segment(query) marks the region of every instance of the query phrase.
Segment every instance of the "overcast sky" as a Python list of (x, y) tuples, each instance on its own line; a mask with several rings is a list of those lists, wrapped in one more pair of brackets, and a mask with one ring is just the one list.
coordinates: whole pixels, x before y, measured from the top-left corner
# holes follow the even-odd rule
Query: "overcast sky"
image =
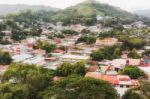
[[(83, 1), (85, 0), (0, 0), (0, 4), (22, 4), (37, 5), (46, 5), (59, 8), (65, 8), (69, 6), (74, 5)], [(150, 0), (96, 0), (99, 1), (103, 3), (108, 3), (108, 4), (116, 6), (129, 11), (133, 11), (139, 9), (150, 9)]]

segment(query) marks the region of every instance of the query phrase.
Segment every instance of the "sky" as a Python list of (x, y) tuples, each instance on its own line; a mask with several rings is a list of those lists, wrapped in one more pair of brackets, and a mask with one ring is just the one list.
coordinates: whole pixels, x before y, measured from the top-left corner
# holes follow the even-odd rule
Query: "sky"
[[(70, 6), (75, 5), (85, 0), (0, 0), (0, 4), (21, 4), (36, 5), (45, 5), (58, 8), (62, 8), (63, 9)], [(115, 6), (119, 7), (128, 11), (133, 12), (135, 10), (150, 9), (150, 0), (96, 0), (99, 1), (102, 3), (105, 3)]]

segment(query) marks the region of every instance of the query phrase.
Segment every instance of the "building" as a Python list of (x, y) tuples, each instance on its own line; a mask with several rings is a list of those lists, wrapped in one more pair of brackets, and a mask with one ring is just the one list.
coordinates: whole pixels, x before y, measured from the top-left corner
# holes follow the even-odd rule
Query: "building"
[(122, 96), (129, 88), (141, 86), (140, 85), (138, 81), (139, 80), (132, 80), (129, 76), (125, 75), (106, 75), (102, 74), (99, 72), (88, 72), (85, 76), (85, 77), (89, 77), (97, 79), (106, 81), (113, 85), (113, 86), (117, 91), (120, 96)]
[(32, 55), (28, 54), (18, 54), (20, 55), (16, 55), (12, 56), (13, 61), (16, 62), (21, 62), (27, 59), (29, 59), (33, 57)]
[(118, 39), (114, 38), (106, 38), (104, 39), (97, 39), (95, 45), (98, 46), (110, 46), (114, 45), (118, 43)]
[(32, 64), (39, 65), (37, 66), (42, 66), (46, 64), (45, 59), (44, 57), (40, 56), (37, 56), (30, 58), (23, 61), (23, 63)]
[(66, 54), (61, 56), (60, 57), (60, 61), (63, 62), (76, 62), (81, 61), (86, 62), (91, 58), (88, 56), (84, 56), (78, 55)]

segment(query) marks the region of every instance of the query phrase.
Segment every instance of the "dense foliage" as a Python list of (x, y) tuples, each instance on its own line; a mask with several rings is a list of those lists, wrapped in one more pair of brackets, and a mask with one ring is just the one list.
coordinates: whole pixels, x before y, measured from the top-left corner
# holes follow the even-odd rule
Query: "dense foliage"
[(107, 46), (103, 48), (101, 48), (97, 51), (94, 51), (91, 55), (92, 59), (98, 61), (100, 61), (106, 59), (111, 60), (117, 58), (119, 58), (121, 54), (121, 50), (119, 46), (113, 45), (115, 46)]
[[(97, 22), (96, 17), (98, 15), (103, 16), (107, 16), (114, 17), (118, 18), (116, 22), (120, 21), (121, 22), (125, 22), (125, 20), (136, 20), (138, 17), (125, 11), (123, 11), (120, 9), (113, 7), (109, 5), (104, 4), (100, 4), (100, 3), (94, 0), (86, 0), (86, 1), (82, 3), (72, 7), (70, 7), (65, 10), (60, 11), (56, 14), (51, 17), (52, 20), (56, 22), (59, 21), (61, 21), (65, 23), (63, 24), (68, 24), (72, 23), (73, 24), (82, 23), (86, 25), (92, 25), (96, 23)], [(109, 23), (114, 24), (112, 21), (109, 21)], [(115, 19), (110, 19), (113, 20)]]
[(39, 48), (44, 50), (48, 53), (54, 50), (55, 48), (56, 50), (56, 45), (54, 44), (48, 43), (50, 42), (38, 40), (34, 46), (35, 49), (39, 49)]
[(77, 74), (83, 76), (84, 76), (87, 70), (83, 62), (78, 62), (73, 64), (69, 63), (64, 63), (58, 68), (56, 72), (57, 72), (57, 75), (62, 76), (67, 76), (73, 74)]
[(80, 43), (85, 42), (87, 44), (94, 44), (96, 41), (96, 37), (94, 37), (90, 35), (84, 35), (79, 38), (78, 39), (76, 42), (76, 43)]
[(63, 34), (71, 35), (75, 35), (79, 34), (79, 33), (73, 30), (69, 29), (65, 29), (61, 31)]
[(149, 99), (150, 97), (150, 82), (148, 81), (142, 81), (141, 84), (142, 85), (138, 88), (131, 89), (126, 92), (123, 96), (122, 99)]
[(54, 82), (53, 86), (48, 88), (44, 93), (43, 91), (44, 99), (52, 99), (50, 98), (57, 99), (117, 99), (116, 91), (115, 91), (111, 85), (104, 81), (97, 80), (92, 78), (83, 78), (79, 76), (73, 75), (69, 76), (68, 77), (56, 82)]
[(129, 75), (131, 79), (137, 79), (141, 77), (145, 77), (145, 73), (138, 68), (139, 67), (133, 66), (126, 66), (121, 73), (121, 74), (128, 75)]
[(9, 52), (5, 52), (1, 50), (0, 51), (0, 65), (9, 65), (12, 61), (12, 60), (11, 56)]
[(140, 55), (138, 54), (136, 49), (133, 49), (129, 52), (128, 57), (131, 58), (136, 59), (140, 58)]
[(50, 70), (45, 69), (40, 67), (37, 67), (34, 65), (20, 64), (12, 63), (9, 68), (4, 74), (2, 77), (2, 84), (0, 84), (0, 95), (1, 99), (38, 99), (38, 94), (41, 90), (42, 91), (51, 83), (54, 72)]

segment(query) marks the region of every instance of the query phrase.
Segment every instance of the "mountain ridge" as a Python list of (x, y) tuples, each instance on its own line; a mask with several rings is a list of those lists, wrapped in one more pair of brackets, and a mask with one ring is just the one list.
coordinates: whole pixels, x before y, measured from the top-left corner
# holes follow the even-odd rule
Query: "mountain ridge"
[(19, 4), (11, 4), (13, 5), (9, 4), (0, 4), (0, 15), (7, 15), (7, 14), (20, 12), (24, 10), (31, 10), (35, 11), (40, 10), (52, 11), (56, 11), (61, 10), (59, 8), (49, 7), (51, 6), (39, 5), (33, 5)]

